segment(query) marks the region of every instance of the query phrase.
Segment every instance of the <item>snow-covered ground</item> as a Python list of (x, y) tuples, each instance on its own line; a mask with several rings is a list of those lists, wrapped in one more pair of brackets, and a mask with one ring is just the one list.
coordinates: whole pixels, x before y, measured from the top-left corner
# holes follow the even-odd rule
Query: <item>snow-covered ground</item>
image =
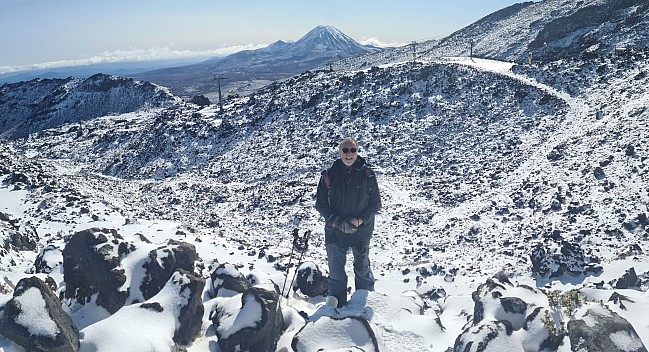
[[(0, 191), (0, 212), (13, 221), (0, 221), (3, 236), (9, 228), (32, 229), (40, 236), (37, 251), (8, 252), (0, 258), (0, 276), (15, 285), (21, 277), (30, 276), (37, 254), (47, 244), (63, 247), (68, 236), (90, 227), (115, 229), (127, 240), (136, 241), (140, 232), (156, 246), (173, 239), (192, 243), (206, 266), (216, 263), (232, 263), (243, 273), (282, 285), (287, 275), (282, 269), (291, 259), (291, 230), (312, 231), (311, 245), (302, 258), (326, 270), (322, 223), (312, 205), (319, 171), (334, 160), (336, 144), (344, 134), (358, 137), (363, 151), (377, 171), (383, 201), (370, 254), (376, 279), (376, 292), (353, 292), (348, 306), (336, 311), (324, 305), (324, 297), (308, 298), (293, 292), (281, 302), (286, 327), (276, 350), (292, 350), (293, 337), (300, 331), (300, 351), (341, 350), (355, 344), (371, 351), (376, 343), (381, 351), (419, 351), (476, 350), (465, 341), (485, 341), (496, 321), (508, 320), (513, 331), (497, 333), (484, 350), (493, 351), (553, 350), (542, 345), (549, 335), (542, 316), (547, 309), (556, 326), (584, 318), (586, 312), (612, 311), (630, 323), (644, 344), (649, 341), (649, 326), (643, 316), (648, 307), (648, 248), (649, 131), (646, 64), (607, 57), (600, 62), (559, 62), (543, 66), (521, 67), (505, 62), (460, 58), (387, 65), (358, 72), (310, 73), (293, 78), (250, 97), (228, 103), (224, 116), (191, 107), (99, 117), (85, 122), (82, 134), (65, 125), (2, 146), (3, 167), (39, 182), (33, 190), (5, 173)], [(164, 350), (173, 343), (174, 316), (166, 316), (149, 325), (141, 323), (148, 319), (127, 305), (111, 317), (91, 306), (71, 316), (81, 331), (81, 351)], [(588, 264), (601, 265), (601, 272), (565, 274), (550, 278), (533, 274), (531, 255), (537, 246), (556, 247), (565, 243), (578, 244)], [(204, 294), (205, 315), (200, 337), (185, 349), (189, 351), (219, 351), (209, 315), (216, 306), (234, 306), (240, 295), (210, 297)], [(567, 296), (576, 289), (580, 298), (575, 311), (550, 303), (547, 295), (556, 290)], [(502, 298), (515, 297), (526, 303), (524, 311), (513, 314), (495, 301), (494, 281)], [(635, 338), (621, 334), (610, 338), (623, 351), (642, 350)], [(615, 283), (632, 267), (641, 284), (627, 288), (615, 288)], [(252, 325), (259, 318), (254, 310), (242, 310), (231, 325)], [(155, 299), (173, 306), (174, 288), (165, 288)], [(0, 351), (22, 351), (17, 345), (0, 337)], [(50, 275), (60, 287), (65, 285), (61, 264)], [(359, 317), (369, 322), (371, 333), (353, 320), (335, 320), (330, 318)], [(570, 350), (568, 335), (555, 350)], [(0, 298), (5, 304), (14, 294), (10, 288)], [(609, 303), (614, 292), (629, 299)], [(641, 249), (626, 254), (631, 246)], [(475, 312), (478, 301), (484, 306)]]

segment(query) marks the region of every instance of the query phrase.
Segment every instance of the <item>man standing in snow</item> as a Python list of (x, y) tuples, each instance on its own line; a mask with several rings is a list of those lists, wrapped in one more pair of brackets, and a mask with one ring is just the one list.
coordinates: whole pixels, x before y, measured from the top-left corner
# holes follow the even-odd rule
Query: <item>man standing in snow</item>
[(346, 138), (339, 144), (339, 152), (340, 158), (335, 161), (331, 167), (323, 172), (317, 188), (316, 210), (325, 218), (325, 241), (329, 270), (328, 287), (330, 296), (334, 296), (338, 301), (338, 307), (344, 307), (347, 302), (347, 276), (345, 271), (346, 257), (349, 248), (351, 248), (354, 256), (355, 289), (374, 290), (374, 277), (370, 267), (369, 254), (369, 246), (374, 227), (375, 214), (381, 209), (380, 193), (374, 172), (370, 169), (363, 158), (358, 155), (358, 145), (354, 139)]

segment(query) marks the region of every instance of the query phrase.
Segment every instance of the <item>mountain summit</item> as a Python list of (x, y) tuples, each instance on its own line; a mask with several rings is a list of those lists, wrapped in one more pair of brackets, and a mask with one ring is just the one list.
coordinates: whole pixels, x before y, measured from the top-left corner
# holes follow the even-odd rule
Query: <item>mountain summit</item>
[(339, 30), (331, 26), (318, 26), (295, 42), (278, 41), (262, 49), (241, 51), (222, 58), (213, 58), (197, 64), (147, 72), (133, 76), (133, 78), (150, 81), (169, 87), (178, 95), (190, 95), (211, 93), (215, 92), (215, 84), (212, 74), (217, 73), (227, 77), (227, 89), (238, 90), (242, 93), (246, 93), (250, 90), (277, 80), (283, 79), (326, 64), (330, 62), (358, 56), (381, 50), (372, 46), (363, 46)]
[(322, 64), (333, 61), (377, 51), (377, 48), (363, 46), (334, 27), (328, 26), (318, 26), (295, 42), (278, 41), (267, 47), (255, 50), (248, 50), (235, 53), (223, 58), (214, 58), (192, 66), (202, 66), (211, 67), (215, 72), (249, 70), (268, 72), (267, 68), (273, 68), (273, 72), (284, 72), (296, 74), (318, 66), (316, 63)]
[(361, 45), (357, 42), (336, 28), (331, 26), (318, 26), (294, 43), (293, 48), (300, 51), (307, 50), (330, 53), (338, 51), (344, 56), (349, 54), (356, 55), (361, 55), (369, 52), (376, 51), (376, 49)]

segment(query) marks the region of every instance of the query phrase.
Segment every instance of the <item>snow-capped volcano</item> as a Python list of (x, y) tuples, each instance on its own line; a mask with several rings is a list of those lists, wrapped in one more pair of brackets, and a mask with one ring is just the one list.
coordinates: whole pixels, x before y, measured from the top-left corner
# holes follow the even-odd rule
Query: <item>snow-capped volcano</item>
[(133, 76), (138, 79), (147, 80), (171, 87), (176, 94), (187, 95), (214, 93), (214, 85), (213, 74), (221, 74), (228, 79), (224, 83), (224, 89), (233, 89), (242, 84), (249, 85), (254, 81), (265, 82), (279, 80), (314, 68), (335, 61), (368, 53), (379, 51), (379, 48), (361, 45), (334, 27), (328, 26), (318, 26), (295, 42), (278, 41), (261, 49), (241, 51), (222, 58), (214, 58), (197, 64), (147, 72)]
[[(328, 26), (318, 26), (295, 42), (289, 42), (279, 41), (265, 48), (254, 50), (249, 50), (229, 55), (228, 57), (212, 59), (200, 64), (215, 72), (227, 72), (246, 68), (259, 70), (272, 68), (279, 71), (285, 65), (287, 70), (297, 74), (324, 63), (378, 51), (379, 49), (361, 45), (334, 27)], [(293, 71), (287, 67), (292, 65), (300, 67), (301, 71)]]
[(344, 58), (344, 55), (361, 55), (369, 52), (373, 52), (378, 50), (360, 44), (336, 28), (331, 26), (317, 26), (293, 44), (292, 50), (305, 52), (309, 50), (323, 52), (340, 52), (340, 58)]

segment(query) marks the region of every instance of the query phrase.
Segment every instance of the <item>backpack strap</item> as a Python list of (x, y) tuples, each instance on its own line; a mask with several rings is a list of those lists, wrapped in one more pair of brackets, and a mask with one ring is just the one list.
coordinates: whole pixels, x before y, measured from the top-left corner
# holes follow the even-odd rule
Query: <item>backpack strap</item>
[(327, 190), (327, 200), (330, 207), (331, 205), (331, 199), (330, 201), (331, 195), (331, 180), (328, 173), (328, 169), (326, 169), (322, 171), (321, 176), (325, 183), (325, 186)]
[(364, 172), (365, 176), (363, 179), (363, 184), (365, 191), (366, 189), (367, 194), (371, 194), (373, 190), (373, 184), (372, 182), (368, 182), (369, 177), (375, 177), (374, 173), (369, 167), (365, 167)]
[(327, 190), (331, 189), (331, 181), (328, 173), (328, 169), (326, 169), (322, 171), (322, 176), (325, 182), (325, 187), (326, 185)]

